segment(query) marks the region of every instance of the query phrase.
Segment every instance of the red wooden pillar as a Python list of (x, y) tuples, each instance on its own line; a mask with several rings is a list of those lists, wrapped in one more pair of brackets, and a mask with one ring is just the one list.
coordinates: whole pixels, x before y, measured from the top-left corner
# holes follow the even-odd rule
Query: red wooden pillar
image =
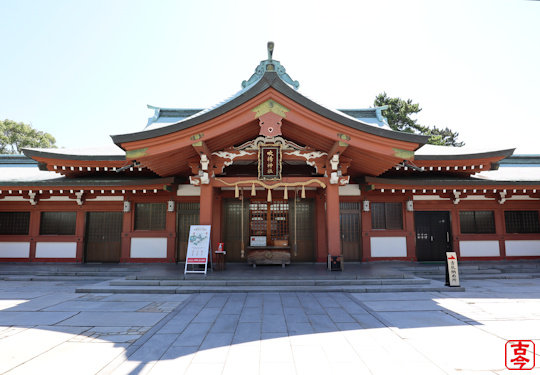
[(36, 245), (36, 241), (39, 234), (40, 227), (41, 211), (36, 208), (30, 211), (29, 237), (30, 239), (29, 260), (30, 262), (35, 261)]
[(316, 262), (327, 262), (327, 257), (328, 251), (326, 233), (326, 224), (325, 201), (324, 190), (318, 189), (318, 193), (316, 199), (316, 205), (315, 209), (316, 211), (317, 245)]
[[(176, 238), (176, 207), (175, 207), (173, 211), (169, 211), (167, 208), (166, 217), (166, 224), (167, 238), (168, 236), (167, 243), (167, 262), (171, 262), (171, 263), (175, 262)], [(176, 205), (176, 201), (172, 203), (176, 206)]]
[(504, 211), (501, 207), (494, 210), (494, 214), (496, 233), (498, 237), (499, 241), (499, 249), (501, 258), (506, 258), (506, 251), (505, 236), (506, 232), (504, 215)]
[[(407, 210), (407, 203), (405, 203), (405, 224), (404, 228), (406, 232), (407, 260), (416, 260), (416, 248), (414, 218), (414, 212)], [(410, 199), (412, 200), (412, 196)]]
[(332, 184), (328, 183), (326, 189), (326, 221), (328, 254), (335, 256), (339, 256), (341, 252), (340, 229), (339, 200), (339, 186), (336, 184)]
[(86, 212), (80, 209), (76, 213), (76, 234), (77, 239), (76, 252), (76, 262), (80, 263), (83, 261), (84, 241), (86, 222)]
[(131, 235), (132, 231), (132, 218), (135, 207), (135, 203), (131, 202), (130, 212), (124, 212), (123, 215), (122, 229), (121, 248), (121, 255), (120, 262), (128, 262), (130, 259)]
[(217, 229), (214, 225), (214, 219), (215, 213), (214, 209), (216, 205), (216, 198), (219, 199), (216, 195), (212, 183), (201, 185), (200, 194), (200, 212), (199, 221), (200, 225), (211, 225), (211, 247), (214, 252), (217, 247)]
[(362, 206), (361, 209), (362, 210), (361, 215), (361, 230), (362, 252), (362, 261), (365, 262), (371, 260), (371, 242), (369, 234), (371, 230), (371, 211), (364, 211), (363, 206), (363, 200), (361, 203)]

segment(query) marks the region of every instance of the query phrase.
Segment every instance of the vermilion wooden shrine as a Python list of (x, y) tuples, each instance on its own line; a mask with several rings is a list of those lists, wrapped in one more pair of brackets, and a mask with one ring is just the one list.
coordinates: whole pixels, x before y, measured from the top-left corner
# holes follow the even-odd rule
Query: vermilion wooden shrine
[(269, 54), (238, 94), (207, 110), (151, 107), (155, 112), (144, 131), (112, 136), (113, 148), (84, 150), (26, 149), (23, 153), (38, 165), (5, 157), (0, 180), (0, 261), (135, 262), (184, 262), (189, 224), (212, 224), (212, 248), (224, 243), (228, 262), (272, 263), (327, 262), (328, 255), (342, 256), (345, 262), (381, 260), (443, 260), (445, 251), (456, 251), (461, 260), (514, 259), (540, 256), (540, 176), (534, 167), (518, 177), (509, 177), (496, 168), (512, 159), (513, 149), (480, 151), (425, 145), (427, 137), (389, 130), (380, 108), (337, 110), (327, 109), (299, 93), (297, 84)]

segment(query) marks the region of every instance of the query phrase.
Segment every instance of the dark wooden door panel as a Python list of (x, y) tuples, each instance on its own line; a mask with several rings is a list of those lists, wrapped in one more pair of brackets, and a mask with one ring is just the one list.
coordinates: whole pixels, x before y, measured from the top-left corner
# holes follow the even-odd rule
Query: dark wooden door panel
[(414, 216), (415, 218), (416, 242), (416, 247), (417, 259), (420, 261), (444, 261), (446, 252), (451, 250), (451, 229), (449, 212), (445, 211), (417, 211)]
[(119, 262), (121, 251), (121, 237), (123, 212), (87, 212), (87, 218), (85, 240), (86, 245), (85, 250), (85, 262)]
[(360, 261), (362, 258), (361, 243), (361, 218), (360, 202), (340, 202), (340, 228), (342, 252), (345, 261)]

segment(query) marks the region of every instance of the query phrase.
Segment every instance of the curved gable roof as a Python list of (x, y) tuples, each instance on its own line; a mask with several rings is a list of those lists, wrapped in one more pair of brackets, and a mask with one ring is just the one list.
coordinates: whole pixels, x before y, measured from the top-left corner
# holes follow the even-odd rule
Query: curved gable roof
[(162, 136), (186, 129), (200, 124), (224, 114), (255, 97), (269, 88), (272, 88), (292, 100), (310, 110), (324, 117), (351, 128), (374, 135), (396, 140), (421, 144), (425, 144), (428, 140), (428, 136), (399, 132), (377, 127), (353, 118), (337, 111), (334, 111), (324, 107), (302, 95), (280, 79), (276, 72), (271, 71), (265, 73), (258, 81), (240, 91), (225, 101), (211, 108), (197, 113), (190, 117), (171, 125), (149, 130), (125, 134), (111, 136), (114, 143), (121, 147), (125, 143), (149, 139)]

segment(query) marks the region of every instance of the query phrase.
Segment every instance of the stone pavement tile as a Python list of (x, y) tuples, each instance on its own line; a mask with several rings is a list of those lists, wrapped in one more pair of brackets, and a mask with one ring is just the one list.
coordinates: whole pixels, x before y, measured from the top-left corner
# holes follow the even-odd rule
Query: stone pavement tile
[(333, 373), (327, 357), (320, 347), (315, 345), (305, 346), (293, 346), (292, 349), (296, 370), (298, 375), (321, 374), (328, 374)]
[(364, 329), (377, 328), (385, 327), (384, 324), (372, 315), (368, 313), (364, 313), (360, 314), (354, 314), (352, 315), (354, 318)]
[(180, 313), (167, 322), (159, 331), (161, 333), (180, 333), (184, 331), (184, 330), (192, 320), (194, 316), (186, 316)]
[[(65, 301), (69, 300), (74, 299), (74, 295), (71, 293), (53, 293), (47, 295), (41, 296), (16, 305), (8, 308), (0, 308), (0, 310), (7, 311), (38, 311)], [(0, 300), (0, 305), (2, 304), (2, 300)]]
[(245, 303), (244, 302), (245, 307), (261, 307), (262, 309), (263, 301), (263, 296), (262, 294), (254, 293), (249, 293), (246, 298)]
[(287, 333), (287, 326), (285, 321), (285, 317), (282, 315), (275, 314), (273, 315), (263, 315), (262, 330), (263, 333), (268, 332), (268, 333), (273, 332), (278, 332)]
[[(468, 325), (459, 327), (433, 327), (428, 330), (424, 329), (408, 329), (402, 337), (406, 337), (408, 343), (424, 356), (442, 368), (446, 368), (457, 371), (466, 370), (471, 371), (476, 370), (480, 371), (501, 369), (504, 364), (504, 346), (506, 341)], [(447, 353), (452, 353), (451, 357)]]
[(223, 370), (224, 364), (222, 363), (191, 363), (184, 375), (202, 375), (200, 374), (209, 375), (221, 375)]
[(296, 293), (284, 293), (282, 294), (281, 295), (281, 299), (283, 307), (286, 308), (297, 307), (298, 309), (301, 305)]
[(337, 322), (336, 325), (340, 331), (347, 331), (365, 329), (360, 324), (356, 322), (352, 323), (343, 323)]
[(240, 322), (237, 326), (234, 335), (232, 343), (235, 344), (257, 341), (261, 339), (262, 322)]
[[(151, 375), (169, 375), (173, 374), (177, 375), (181, 375), (185, 373), (190, 365), (198, 347), (170, 347), (159, 362), (158, 362), (152, 367), (148, 373)], [(117, 374), (119, 375), (126, 375), (125, 374)]]
[(462, 326), (467, 324), (443, 311), (400, 311), (396, 312), (382, 312), (376, 313), (393, 327), (404, 328), (423, 328), (447, 326)]
[[(405, 292), (401, 293), (351, 293), (352, 297), (360, 301), (396, 301), (401, 300), (408, 301), (431, 300), (434, 298), (439, 298), (445, 293), (429, 292)], [(452, 292), (447, 294), (451, 296), (456, 297), (457, 295), (461, 296), (463, 294), (459, 293)]]
[[(0, 299), (22, 299), (29, 300), (40, 297), (45, 295), (49, 295), (51, 292), (46, 290), (38, 291), (34, 289), (29, 288), (26, 290), (13, 291), (13, 287), (8, 287), (7, 291), (0, 287)], [(3, 284), (0, 280), (0, 285), (12, 286), (14, 282), (4, 282)]]
[(242, 293), (236, 294), (230, 294), (229, 298), (223, 308), (221, 312), (223, 314), (240, 314), (242, 311), (246, 298), (246, 294), (240, 294)]
[(227, 346), (219, 346), (207, 349), (200, 348), (194, 357), (192, 363), (195, 364), (208, 364), (215, 363), (224, 364), (227, 358), (228, 353), (230, 348), (227, 344)]
[(88, 327), (69, 327), (65, 329), (60, 329), (57, 327), (36, 327), (29, 329), (20, 329), (15, 333), (9, 336), (0, 339), (0, 373), (4, 373), (20, 364), (24, 363), (71, 339), (86, 330)]
[(150, 303), (145, 301), (141, 302), (96, 302), (92, 301), (70, 300), (72, 301), (63, 302), (47, 308), (43, 311), (108, 311), (136, 311), (148, 305)]
[(181, 303), (190, 297), (188, 294), (109, 294), (102, 299), (102, 301), (109, 302), (137, 302), (141, 301), (154, 302), (176, 302)]
[(200, 347), (201, 350), (205, 349), (209, 349), (218, 347), (227, 346), (231, 344), (234, 335), (235, 334), (231, 332), (223, 333), (217, 333), (209, 332), (206, 336)]
[(21, 299), (0, 299), (0, 311), (4, 311), (10, 309), (11, 309), (19, 305), (24, 304), (29, 302), (29, 300)]
[(5, 338), (19, 333), (28, 329), (30, 329), (34, 326), (23, 327), (9, 326), (0, 326), (0, 340)]
[(333, 332), (338, 330), (337, 326), (335, 324), (330, 318), (328, 315), (308, 315), (311, 324), (315, 332)]
[(225, 363), (222, 374), (220, 375), (259, 375), (259, 370), (260, 365), (258, 362), (254, 364), (250, 362), (248, 363), (242, 363), (242, 359), (234, 362), (229, 363)]
[(211, 332), (235, 332), (237, 326), (240, 318), (239, 314), (234, 315), (224, 314), (220, 314), (216, 319), (210, 331)]
[(211, 300), (210, 299), (206, 305), (206, 307), (213, 308), (213, 307), (218, 308), (221, 310), (226, 303), (229, 297), (228, 295), (224, 294), (216, 294)]
[(261, 365), (284, 362), (293, 363), (293, 357), (292, 350), (289, 337), (287, 336), (285, 337), (280, 337), (269, 339), (271, 338), (261, 340), (261, 355), (260, 357)]
[(324, 310), (315, 297), (314, 297), (309, 293), (299, 293), (298, 296), (300, 302), (306, 314), (320, 314), (324, 313)]
[[(57, 325), (68, 326), (138, 326), (152, 326), (161, 320), (166, 314), (164, 313), (129, 312), (102, 312), (86, 311), (78, 314), (57, 324)], [(52, 312), (48, 314), (60, 314)]]
[(115, 374), (142, 373), (148, 373), (156, 363), (164, 354), (175, 339), (178, 336), (174, 334), (155, 334), (139, 348), (134, 352), (119, 366), (114, 371)]
[(262, 307), (249, 307), (245, 306), (243, 310), (239, 321), (242, 322), (262, 322), (263, 315), (262, 314)]
[(365, 301), (364, 304), (370, 309), (374, 311), (421, 311), (419, 310), (428, 311), (443, 310), (443, 308), (433, 300), (407, 301), (397, 301)]
[(277, 375), (275, 374), (284, 375), (295, 375), (297, 374), (295, 366), (293, 362), (269, 362), (265, 363), (261, 363), (259, 375)]
[(193, 320), (194, 323), (198, 323), (213, 322), (219, 314), (221, 310), (221, 307), (204, 307), (195, 317)]
[(336, 363), (332, 362), (330, 363), (331, 369), (331, 374), (348, 375), (370, 375), (372, 374), (365, 364), (360, 361), (356, 362), (340, 362)]
[(114, 359), (125, 351), (126, 345), (122, 344), (106, 343), (78, 343), (66, 342), (59, 345), (10, 371), (10, 375), (37, 374), (43, 373), (45, 368), (51, 373), (57, 375), (71, 375), (75, 374), (80, 375), (93, 375)]
[(351, 314), (365, 313), (366, 311), (357, 301), (350, 298), (343, 298), (339, 300), (338, 301), (338, 302), (342, 309), (348, 313)]
[[(517, 338), (529, 340), (540, 340), (540, 319), (536, 320), (502, 321), (503, 320), (495, 321), (481, 321), (477, 322), (477, 328), (483, 331), (507, 340), (514, 340)], [(540, 345), (538, 345), (536, 351), (540, 354)], [(539, 367), (540, 365), (540, 358), (539, 360)]]
[(303, 309), (300, 307), (285, 307), (284, 310), (284, 315), (287, 322), (287, 323), (294, 322), (309, 322), (309, 320)]
[(311, 324), (312, 323), (302, 322), (287, 322), (287, 324), (288, 332), (289, 336), (307, 335), (315, 333), (315, 332)]
[[(22, 326), (45, 325), (53, 325), (76, 315), (76, 312), (41, 312), (43, 311), (29, 312), (0, 311), (0, 325), (5, 326)], [(92, 324), (81, 323), (80, 326), (87, 326)]]
[(360, 358), (351, 344), (347, 339), (345, 335), (340, 332), (333, 332), (335, 333), (323, 334), (323, 340), (320, 341), (320, 346), (322, 350), (330, 362), (333, 363), (343, 362), (360, 361)]
[(238, 344), (234, 344), (230, 346), (226, 361), (225, 367), (236, 367), (236, 364), (245, 365), (251, 368), (256, 368), (256, 372), (258, 372), (259, 365), (260, 361), (260, 357), (261, 345), (260, 341), (251, 341)]
[(182, 333), (176, 340), (172, 345), (175, 346), (200, 346), (204, 340), (212, 324), (210, 323), (191, 323)]
[(341, 308), (331, 307), (326, 307), (326, 311), (331, 320), (335, 323), (351, 323), (355, 322), (354, 318), (349, 314)]

